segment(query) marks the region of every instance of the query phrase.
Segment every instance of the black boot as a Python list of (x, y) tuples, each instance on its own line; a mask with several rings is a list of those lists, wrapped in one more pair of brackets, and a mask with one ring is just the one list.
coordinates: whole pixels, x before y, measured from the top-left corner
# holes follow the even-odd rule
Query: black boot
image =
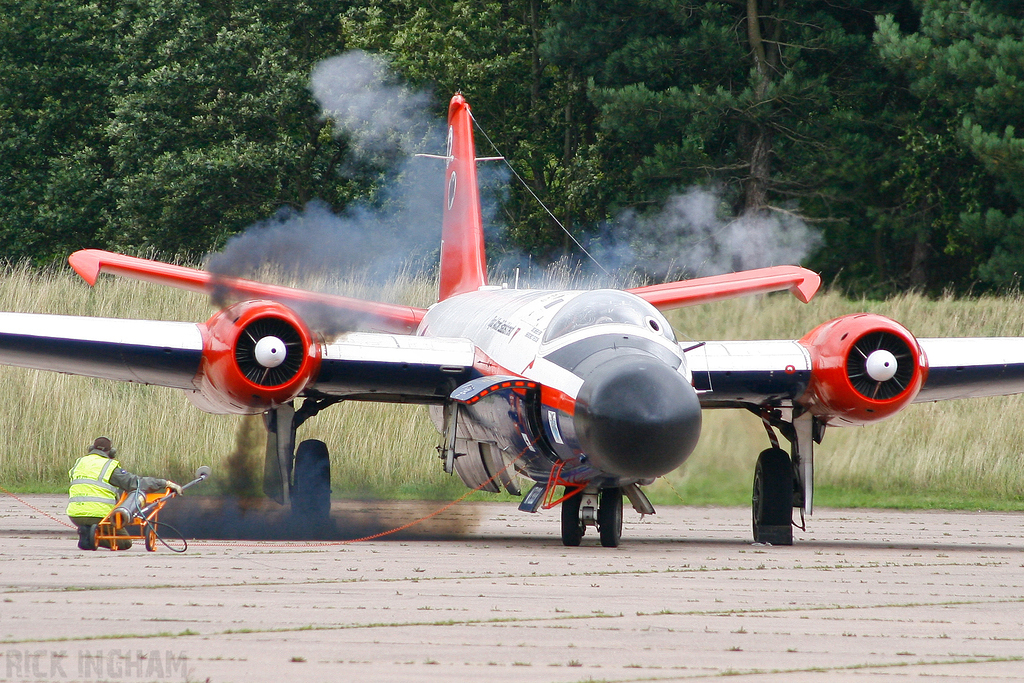
[(93, 539), (93, 532), (95, 528), (95, 525), (83, 525), (79, 527), (79, 536), (78, 547), (83, 550), (96, 550)]

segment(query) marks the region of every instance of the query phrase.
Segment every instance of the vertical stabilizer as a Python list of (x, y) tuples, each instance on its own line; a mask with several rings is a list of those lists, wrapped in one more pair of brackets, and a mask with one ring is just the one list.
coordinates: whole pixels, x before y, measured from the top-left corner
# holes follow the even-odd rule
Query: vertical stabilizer
[(477, 180), (476, 160), (470, 107), (460, 92), (451, 99), (449, 108), (445, 179), (446, 183), (441, 252), (439, 301), (458, 294), (475, 290), (486, 283), (486, 269), (482, 218)]

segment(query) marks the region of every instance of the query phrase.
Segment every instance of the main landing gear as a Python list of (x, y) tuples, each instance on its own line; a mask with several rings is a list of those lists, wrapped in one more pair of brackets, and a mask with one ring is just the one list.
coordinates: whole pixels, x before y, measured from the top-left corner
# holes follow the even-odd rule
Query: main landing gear
[(317, 440), (304, 440), (295, 447), (296, 430), (305, 421), (330, 405), (337, 403), (341, 399), (306, 399), (299, 410), (295, 410), (293, 403), (285, 404), (263, 414), (267, 432), (267, 443), (263, 489), (265, 494), (291, 510), (295, 514), (314, 522), (328, 520), (330, 516), (330, 462), (328, 449), (324, 442)]
[(752, 513), (753, 533), (755, 542), (776, 545), (793, 545), (792, 519), (794, 490), (793, 469), (789, 454), (780, 448), (774, 447), (762, 451), (758, 458), (755, 470), (752, 497)]
[[(813, 477), (813, 444), (821, 442), (825, 426), (808, 413), (798, 414), (787, 421), (780, 409), (774, 409), (759, 412), (773, 447), (760, 452), (755, 469), (752, 496), (752, 527), (754, 542), (775, 545), (793, 545), (793, 509), (800, 509), (802, 519), (812, 513)], [(779, 440), (775, 432), (776, 428), (792, 445), (792, 455), (779, 447)]]

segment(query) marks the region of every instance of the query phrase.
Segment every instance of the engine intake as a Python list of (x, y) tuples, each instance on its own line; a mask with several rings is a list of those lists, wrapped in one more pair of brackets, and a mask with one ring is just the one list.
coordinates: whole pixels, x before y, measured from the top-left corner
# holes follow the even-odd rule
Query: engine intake
[(272, 387), (286, 384), (296, 376), (302, 368), (304, 340), (300, 331), (287, 320), (277, 317), (258, 318), (249, 323), (241, 332), (236, 343), (234, 357), (243, 375), (252, 383), (262, 387)]
[(203, 327), (204, 349), (200, 370), (194, 381), (198, 393), (189, 395), (194, 404), (208, 412), (244, 414), (259, 413), (291, 400), (300, 394), (317, 376), (320, 366), (320, 350), (307, 326), (295, 312), (278, 302), (255, 300), (238, 303), (215, 314)]
[(874, 314), (856, 314), (838, 318), (820, 325), (799, 341), (808, 350), (812, 360), (812, 377), (807, 391), (798, 401), (824, 421), (858, 425), (879, 421), (896, 413), (912, 402), (927, 378), (927, 358), (914, 336), (900, 324), (886, 317)]

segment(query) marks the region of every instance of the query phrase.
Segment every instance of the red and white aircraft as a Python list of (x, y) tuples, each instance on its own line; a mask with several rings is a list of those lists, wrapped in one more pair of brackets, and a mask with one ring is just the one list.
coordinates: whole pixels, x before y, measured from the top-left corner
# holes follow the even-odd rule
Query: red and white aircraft
[[(511, 289), (487, 284), (471, 110), (460, 93), (451, 99), (445, 169), (446, 184), (438, 303), (428, 309), (371, 302), (236, 279), (217, 278), (207, 272), (95, 250), (78, 251), (69, 258), (73, 268), (92, 285), (102, 272), (225, 296), (237, 301), (201, 324), (8, 313), (0, 314), (0, 363), (180, 389), (202, 410), (214, 413), (265, 414), (269, 434), (264, 489), (280, 502), (321, 514), (330, 503), (327, 447), (313, 440), (294, 446), (297, 426), (327, 405), (346, 400), (425, 403), (444, 440), (440, 449), (445, 470), (457, 472), (467, 486), (520, 493), (515, 473), (535, 482), (519, 507), (530, 512), (561, 503), (563, 543), (578, 546), (587, 526), (596, 526), (603, 546), (620, 544), (623, 495), (643, 514), (655, 512), (640, 488), (683, 464), (699, 440), (702, 409), (743, 408), (763, 417), (772, 445), (757, 459), (753, 496), (753, 530), (755, 541), (792, 544), (792, 510), (812, 513), (813, 451), (828, 425), (862, 425), (886, 418), (915, 402), (1024, 392), (1024, 339), (917, 339), (899, 323), (874, 314), (849, 315), (823, 324), (799, 340), (717, 341), (680, 346), (662, 310), (786, 288), (806, 303), (821, 284), (817, 274), (795, 266), (776, 267), (626, 290), (564, 291)], [(326, 310), (360, 330), (329, 338), (309, 325)], [(789, 451), (779, 448), (776, 430), (792, 445)]]

